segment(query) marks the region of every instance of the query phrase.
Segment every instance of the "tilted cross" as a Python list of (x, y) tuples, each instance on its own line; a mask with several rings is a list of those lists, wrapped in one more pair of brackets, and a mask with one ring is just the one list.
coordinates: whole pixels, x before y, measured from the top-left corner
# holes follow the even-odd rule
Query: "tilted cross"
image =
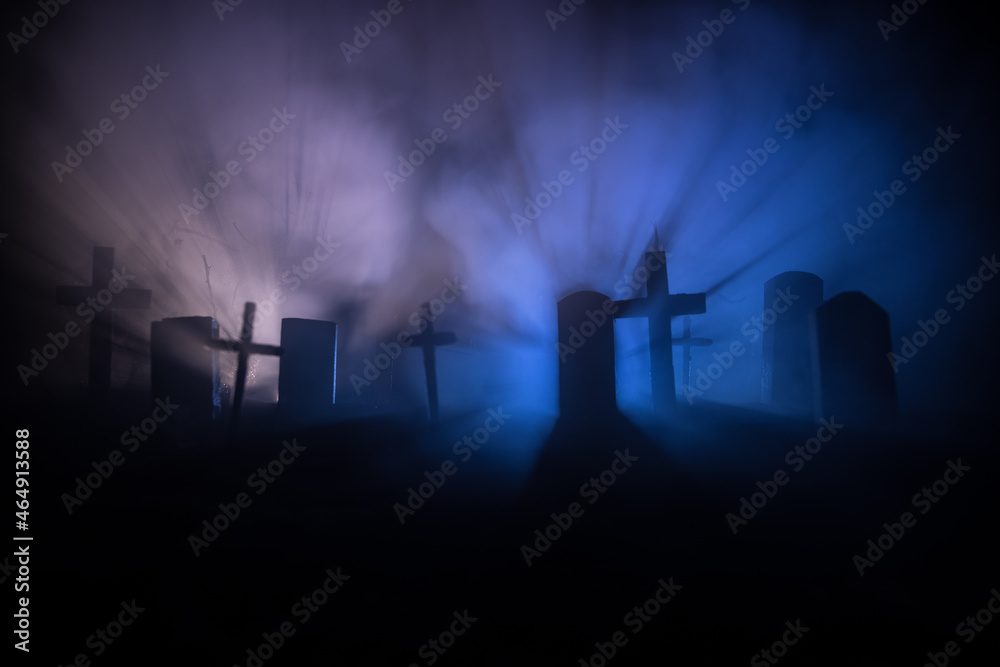
[(237, 430), (245, 389), (249, 358), (250, 354), (260, 354), (278, 356), (282, 355), (282, 347), (260, 344), (252, 342), (253, 323), (256, 307), (253, 302), (246, 302), (244, 311), (242, 327), (238, 341), (219, 339), (208, 339), (202, 342), (208, 347), (225, 351), (234, 351), (238, 353), (238, 361), (235, 380), (235, 388), (230, 423), (230, 437), (235, 437)]
[[(675, 383), (672, 352), (671, 318), (682, 315), (701, 314), (706, 312), (705, 293), (689, 294), (670, 294), (665, 252), (661, 250), (648, 250), (645, 254), (645, 265), (650, 275), (646, 283), (647, 297), (643, 299), (630, 299), (616, 302), (618, 308), (615, 318), (627, 318), (644, 317), (648, 319), (649, 329), (651, 373), (653, 408), (657, 414), (668, 415), (673, 413), (676, 405)], [(658, 261), (659, 267), (650, 267)]]
[[(435, 346), (452, 344), (457, 341), (455, 334), (449, 332), (443, 333), (435, 333), (433, 322), (428, 319), (426, 328), (423, 333), (412, 336), (413, 345), (422, 348), (427, 385), (429, 413), (432, 422), (437, 422), (439, 410)], [(423, 310), (429, 313), (429, 304), (424, 304)]]
[[(93, 253), (92, 286), (56, 286), (56, 299), (58, 304), (68, 306), (77, 305), (77, 313), (91, 324), (89, 362), (89, 391), (92, 399), (98, 402), (105, 401), (110, 393), (113, 343), (114, 309), (120, 308), (135, 309), (149, 309), (151, 304), (151, 290), (127, 288), (128, 279), (123, 266), (121, 274), (114, 270), (114, 247), (95, 247)], [(92, 319), (86, 320), (88, 313)]]

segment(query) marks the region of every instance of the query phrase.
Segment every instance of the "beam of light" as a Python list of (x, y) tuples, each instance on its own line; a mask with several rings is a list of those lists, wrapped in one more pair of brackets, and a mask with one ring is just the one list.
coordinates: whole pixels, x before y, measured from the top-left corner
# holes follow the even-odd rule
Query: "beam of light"
[[(411, 5), (349, 64), (338, 47), (364, 15), (357, 7), (300, 1), (275, 6), (247, 3), (220, 22), (206, 3), (184, 2), (149, 8), (120, 2), (110, 23), (105, 10), (74, 5), (75, 20), (53, 28), (30, 66), (49, 82), (44, 93), (24, 96), (18, 118), (25, 132), (14, 152), (28, 196), (47, 203), (36, 227), (23, 239), (37, 259), (24, 276), (41, 286), (86, 280), (92, 245), (110, 245), (154, 295), (154, 311), (124, 317), (139, 322), (175, 316), (217, 314), (224, 336), (236, 335), (243, 302), (283, 298), (255, 330), (255, 340), (277, 344), (282, 316), (328, 318), (346, 302), (364, 301), (363, 333), (387, 340), (406, 327), (405, 315), (440, 289), (441, 280), (459, 275), (470, 287), (445, 320), (463, 341), (476, 335), (506, 348), (474, 362), (440, 353), (443, 407), (462, 408), (471, 385), (490, 398), (521, 400), (547, 415), (556, 403), (555, 302), (571, 290), (586, 288), (613, 294), (615, 281), (637, 264), (655, 224), (669, 250), (672, 292), (709, 292), (708, 313), (694, 317), (693, 330), (723, 346), (739, 338), (739, 324), (759, 310), (762, 283), (781, 270), (807, 270), (822, 276), (831, 294), (862, 285), (878, 303), (909, 316), (908, 298), (950, 278), (951, 261), (931, 265), (918, 282), (902, 283), (882, 280), (939, 251), (940, 239), (919, 236), (900, 249), (890, 234), (929, 214), (917, 186), (856, 249), (847, 244), (841, 227), (914, 149), (893, 123), (912, 107), (906, 99), (861, 109), (856, 96), (877, 89), (878, 73), (864, 71), (865, 49), (843, 59), (840, 45), (816, 29), (817, 18), (788, 7), (753, 6), (682, 75), (671, 58), (705, 11), (694, 2), (611, 14), (595, 6), (581, 6), (571, 20), (553, 32), (534, 3)], [(777, 132), (774, 122), (804, 103), (813, 84), (836, 92), (745, 184), (723, 202), (715, 184)], [(107, 116), (117, 128), (60, 184), (50, 165)], [(720, 384), (715, 400), (745, 404), (756, 396), (759, 368), (748, 358)], [(392, 192), (384, 175), (440, 126), (449, 138)], [(159, 65), (170, 75), (122, 120), (113, 115), (108, 103), (141, 81), (147, 66)], [(451, 128), (442, 115), (490, 75), (502, 84), (458, 128)], [(336, 253), (293, 290), (288, 271), (312, 255), (320, 237), (340, 243)], [(184, 217), (179, 210), (233, 161), (241, 168), (200, 213)], [(564, 173), (573, 177), (521, 234), (512, 220)], [(251, 161), (247, 142), (284, 109), (293, 117)], [(616, 118), (625, 128), (592, 160), (580, 155)], [(31, 308), (50, 320), (68, 316), (40, 298)], [(935, 120), (921, 113), (929, 138), (938, 123), (961, 123), (960, 114)], [(262, 364), (255, 382), (274, 384), (275, 364)], [(712, 347), (693, 350), (693, 368), (709, 360)], [(211, 265), (211, 299), (205, 281), (205, 260)]]

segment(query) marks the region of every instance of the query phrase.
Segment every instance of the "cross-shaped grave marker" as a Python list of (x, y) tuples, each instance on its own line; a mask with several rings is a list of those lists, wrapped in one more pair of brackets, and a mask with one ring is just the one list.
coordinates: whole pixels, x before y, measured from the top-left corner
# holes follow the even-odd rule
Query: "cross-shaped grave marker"
[[(435, 347), (439, 345), (447, 345), (455, 343), (457, 339), (454, 333), (447, 332), (441, 333), (435, 333), (433, 322), (428, 319), (426, 328), (423, 333), (412, 336), (413, 344), (423, 350), (424, 363), (428, 394), (428, 403), (431, 422), (437, 422), (439, 410)], [(429, 312), (430, 304), (425, 302), (423, 308), (425, 312)]]
[[(642, 299), (631, 299), (615, 302), (618, 306), (615, 318), (644, 317), (648, 319), (649, 330), (653, 411), (661, 415), (672, 414), (676, 406), (675, 383), (672, 353), (673, 339), (671, 329), (671, 319), (676, 316), (706, 313), (706, 294), (670, 294), (665, 250), (648, 250), (645, 254), (645, 266), (648, 271), (646, 285), (647, 297)], [(656, 262), (660, 263), (660, 267), (650, 267)]]
[(149, 309), (151, 304), (151, 290), (126, 288), (128, 280), (135, 277), (128, 276), (123, 266), (121, 274), (114, 269), (114, 247), (94, 247), (91, 286), (56, 286), (56, 300), (59, 305), (76, 306), (78, 312), (85, 303), (93, 316), (91, 321), (89, 363), (89, 391), (92, 399), (98, 402), (105, 402), (110, 394), (113, 344), (114, 309), (122, 308), (137, 309)]
[(260, 354), (278, 356), (282, 355), (282, 347), (267, 345), (252, 342), (253, 323), (256, 307), (255, 303), (246, 301), (242, 326), (239, 339), (235, 341), (219, 339), (207, 339), (202, 342), (208, 347), (225, 351), (234, 351), (238, 353), (238, 361), (235, 379), (235, 387), (230, 424), (230, 436), (235, 437), (237, 430), (245, 389), (249, 358), (250, 354)]

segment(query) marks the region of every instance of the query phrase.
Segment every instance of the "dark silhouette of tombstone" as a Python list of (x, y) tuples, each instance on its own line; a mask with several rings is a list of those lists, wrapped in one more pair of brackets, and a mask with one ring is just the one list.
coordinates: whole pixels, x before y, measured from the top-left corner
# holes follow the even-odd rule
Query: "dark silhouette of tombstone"
[(124, 270), (120, 273), (114, 269), (114, 247), (94, 247), (91, 286), (57, 286), (56, 291), (57, 304), (68, 306), (78, 306), (86, 302), (92, 314), (90, 331), (89, 372), (88, 390), (92, 401), (99, 405), (106, 403), (111, 388), (112, 357), (114, 325), (114, 309), (126, 308), (149, 310), (151, 302), (151, 290), (128, 288)]
[(823, 302), (823, 282), (818, 276), (805, 272), (791, 271), (777, 275), (765, 283), (763, 310), (759, 321), (763, 329), (762, 352), (761, 401), (786, 414), (811, 415), (815, 407), (809, 319), (810, 313)]
[(314, 414), (326, 412), (335, 403), (338, 325), (334, 322), (296, 318), (283, 318), (281, 324), (281, 356), (279, 376), (279, 403), (290, 409)]
[(363, 326), (364, 303), (351, 300), (335, 309), (333, 319), (338, 323), (339, 355), (337, 367), (337, 390), (336, 403), (341, 406), (362, 406), (366, 408), (387, 404), (393, 372), (393, 358), (378, 346), (380, 342), (365, 332)]
[(615, 302), (605, 295), (591, 291), (582, 291), (568, 295), (558, 303), (558, 332), (560, 412), (562, 418), (577, 423), (592, 422), (617, 413), (615, 370), (614, 318)]
[(817, 307), (810, 317), (817, 402), (816, 418), (834, 418), (849, 428), (856, 425), (869, 427), (888, 426), (895, 422), (897, 411), (895, 375), (887, 357), (892, 351), (889, 315), (861, 292), (844, 292)]
[(213, 317), (179, 317), (152, 323), (150, 344), (152, 401), (169, 399), (180, 406), (166, 424), (167, 431), (182, 433), (192, 433), (210, 428), (221, 415), (222, 405), (218, 352), (201, 344), (205, 339), (218, 339), (219, 326)]
[(358, 328), (358, 319), (360, 312), (360, 304), (349, 302), (332, 309), (332, 319), (338, 323), (339, 362), (336, 371), (336, 390), (335, 403), (345, 405), (359, 402), (358, 397), (350, 380), (351, 374), (357, 374), (358, 370), (354, 354), (356, 332)]

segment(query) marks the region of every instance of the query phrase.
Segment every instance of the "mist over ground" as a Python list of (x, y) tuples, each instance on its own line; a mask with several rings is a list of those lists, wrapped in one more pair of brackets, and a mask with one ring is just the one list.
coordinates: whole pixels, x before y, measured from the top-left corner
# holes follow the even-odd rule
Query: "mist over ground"
[[(712, 353), (740, 339), (752, 352), (702, 398), (739, 405), (758, 401), (759, 341), (740, 332), (762, 309), (762, 283), (786, 269), (814, 272), (824, 280), (825, 296), (861, 289), (891, 314), (895, 347), (925, 319), (997, 249), (992, 215), (985, 211), (994, 183), (995, 135), (988, 97), (996, 87), (974, 13), (928, 2), (894, 31), (879, 26), (893, 11), (877, 3), (718, 2), (714, 3), (402, 2), (394, 4), (293, 2), (68, 3), (26, 42), (8, 39), (7, 176), (9, 195), (4, 265), (19, 283), (12, 298), (28, 325), (13, 332), (8, 382), (23, 391), (61, 391), (85, 378), (85, 354), (52, 362), (58, 368), (26, 386), (13, 370), (73, 313), (51, 299), (56, 285), (89, 285), (93, 246), (113, 246), (138, 287), (154, 291), (151, 311), (116, 312), (134, 350), (141, 350), (150, 320), (189, 315), (216, 315), (225, 336), (237, 335), (244, 300), (260, 305), (256, 339), (277, 342), (282, 317), (337, 319), (343, 308), (361, 303), (357, 324), (365, 336), (389, 340), (410, 327), (409, 316), (456, 278), (468, 288), (437, 324), (459, 335), (459, 346), (441, 349), (443, 403), (462, 403), (463, 385), (525, 396), (550, 410), (555, 401), (555, 301), (575, 289), (594, 289), (619, 299), (655, 232), (667, 253), (672, 292), (708, 292), (708, 313), (693, 317), (692, 332), (718, 345), (693, 350), (692, 373), (712, 362)], [(902, 405), (966, 410), (981, 392), (974, 368), (996, 364), (987, 322), (997, 302), (989, 287), (898, 375)], [(868, 229), (857, 231), (858, 207), (869, 208), (897, 179), (906, 187)], [(645, 332), (622, 324), (619, 347), (623, 365), (646, 354)], [(956, 137), (925, 171), (909, 162), (938, 140), (940, 130)], [(262, 360), (250, 385), (273, 392), (277, 365)], [(13, 32), (37, 6), (25, 3), (8, 7), (4, 24)], [(937, 377), (957, 371), (968, 376), (942, 393)], [(641, 404), (647, 390), (629, 381), (620, 390)], [(121, 381), (141, 387), (144, 372), (123, 370)], [(88, 156), (69, 154), (96, 136)], [(483, 363), (468, 363), (473, 350), (483, 352)]]

